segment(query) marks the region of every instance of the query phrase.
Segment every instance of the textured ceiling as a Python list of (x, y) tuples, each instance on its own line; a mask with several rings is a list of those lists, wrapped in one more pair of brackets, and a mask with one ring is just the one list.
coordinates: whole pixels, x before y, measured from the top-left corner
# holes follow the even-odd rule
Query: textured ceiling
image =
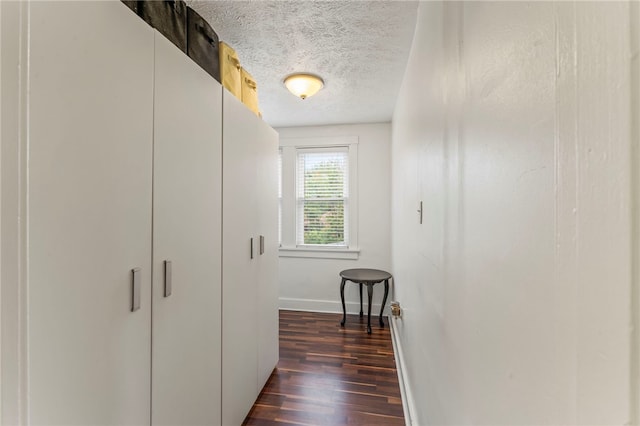
[[(236, 50), (242, 64), (257, 80), (260, 106), (265, 120), (274, 127), (390, 121), (404, 71), (414, 31), (417, 2), (399, 1), (352, 1), (187, 1), (187, 3), (208, 21), (221, 38)], [(310, 72), (321, 76), (325, 82), (325, 88), (314, 96), (303, 101), (289, 93), (282, 82), (284, 77), (295, 72)]]

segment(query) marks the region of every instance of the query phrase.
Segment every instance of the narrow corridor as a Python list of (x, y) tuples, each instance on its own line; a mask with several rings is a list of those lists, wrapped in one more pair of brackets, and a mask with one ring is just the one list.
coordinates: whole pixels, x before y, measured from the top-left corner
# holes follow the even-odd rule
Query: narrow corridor
[(349, 315), (345, 328), (340, 327), (341, 314), (335, 314), (289, 311), (280, 311), (280, 360), (277, 368), (272, 374), (245, 421), (244, 425), (270, 425), (283, 424), (316, 425), (382, 424), (387, 425), (404, 425), (403, 410), (390, 332), (387, 319), (383, 330), (373, 320), (372, 335), (366, 334), (366, 316)]

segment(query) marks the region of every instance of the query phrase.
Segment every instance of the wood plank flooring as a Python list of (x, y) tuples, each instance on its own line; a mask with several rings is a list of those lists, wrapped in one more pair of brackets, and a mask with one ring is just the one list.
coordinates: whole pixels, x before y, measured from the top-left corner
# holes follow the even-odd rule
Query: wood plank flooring
[(386, 317), (384, 330), (379, 327), (377, 316), (372, 318), (372, 335), (366, 333), (366, 316), (348, 315), (345, 327), (340, 327), (341, 314), (334, 314), (288, 311), (280, 311), (280, 361), (245, 420), (244, 425), (404, 425), (403, 411), (389, 327)]

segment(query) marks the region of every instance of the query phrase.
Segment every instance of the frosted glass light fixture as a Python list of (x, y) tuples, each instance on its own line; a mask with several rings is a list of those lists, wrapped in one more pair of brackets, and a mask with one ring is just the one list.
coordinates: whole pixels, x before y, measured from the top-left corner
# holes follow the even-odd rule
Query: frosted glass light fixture
[(287, 76), (284, 80), (285, 85), (290, 92), (304, 100), (305, 99), (316, 94), (319, 90), (323, 88), (324, 84), (323, 80), (319, 77), (311, 74), (302, 73), (298, 73)]

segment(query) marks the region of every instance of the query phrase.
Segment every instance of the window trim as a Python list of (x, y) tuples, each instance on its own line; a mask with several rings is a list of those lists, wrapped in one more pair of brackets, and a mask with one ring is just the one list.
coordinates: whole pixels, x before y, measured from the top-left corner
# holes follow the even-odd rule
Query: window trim
[[(357, 164), (358, 136), (339, 136), (337, 137), (287, 138), (280, 138), (280, 147), (282, 151), (282, 189), (283, 193), (282, 208), (282, 239), (279, 253), (280, 257), (323, 258), (344, 259), (357, 259), (359, 255), (358, 236), (358, 194), (357, 190), (358, 174)], [(296, 236), (296, 186), (297, 149), (302, 148), (312, 148), (329, 149), (333, 147), (344, 147), (348, 149), (349, 179), (349, 212), (348, 216), (349, 238), (349, 245), (333, 247), (329, 246), (297, 245)]]

